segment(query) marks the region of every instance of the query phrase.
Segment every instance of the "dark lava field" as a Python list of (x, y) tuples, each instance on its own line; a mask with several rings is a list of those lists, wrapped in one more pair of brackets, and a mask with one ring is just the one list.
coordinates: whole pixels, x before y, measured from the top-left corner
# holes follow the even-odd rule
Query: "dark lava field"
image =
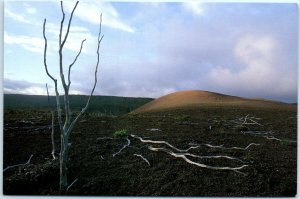
[[(224, 106), (205, 107), (189, 108), (151, 113), (137, 114), (129, 114), (121, 116), (101, 116), (94, 113), (87, 113), (81, 119), (70, 136), (71, 147), (69, 152), (68, 173), (69, 184), (74, 183), (68, 190), (67, 195), (82, 196), (219, 196), (227, 197), (232, 196), (264, 197), (295, 196), (297, 192), (297, 107), (289, 109), (275, 108), (248, 108)], [(52, 160), (51, 129), (51, 115), (49, 110), (29, 111), (31, 110), (4, 110), (4, 154), (3, 191), (5, 195), (59, 195), (59, 160)], [(59, 157), (60, 136), (58, 129), (55, 125), (56, 157)], [(121, 130), (126, 133), (124, 137), (113, 137), (114, 133)], [(8, 167), (20, 164), (19, 166)]]

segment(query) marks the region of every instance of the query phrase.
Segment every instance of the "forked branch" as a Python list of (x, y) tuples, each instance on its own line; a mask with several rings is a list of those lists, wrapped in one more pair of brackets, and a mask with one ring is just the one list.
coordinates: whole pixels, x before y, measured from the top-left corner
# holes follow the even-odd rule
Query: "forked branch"
[(85, 38), (81, 43), (81, 45), (80, 49), (73, 62), (69, 65), (68, 76), (68, 90), (69, 90), (71, 82), (71, 78), (70, 77), (71, 73), (71, 69), (73, 65), (74, 65), (81, 53), (83, 46), (83, 45), (86, 40)]
[(67, 131), (67, 134), (69, 134), (72, 130), (75, 124), (84, 112), (85, 112), (89, 105), (91, 98), (93, 95), (95, 88), (97, 84), (97, 76), (98, 68), (100, 60), (100, 56), (99, 51), (101, 42), (104, 36), (105, 35), (101, 35), (102, 17), (102, 13), (100, 16), (100, 21), (99, 30), (97, 46), (97, 61), (94, 75), (94, 79), (95, 79), (93, 88), (90, 94), (86, 104), (85, 106), (77, 116), (71, 123)]
[(61, 109), (59, 95), (57, 84), (57, 79), (56, 79), (49, 73), (47, 63), (47, 58), (46, 60), (47, 54), (47, 39), (45, 33), (46, 19), (44, 19), (43, 28), (43, 35), (45, 43), (44, 50), (44, 64), (45, 70), (49, 78), (53, 80), (55, 86), (56, 102), (57, 107), (58, 121), (60, 129), (61, 132), (62, 130), (62, 126)]
[(121, 149), (117, 152), (112, 155), (114, 157), (120, 153), (121, 151), (125, 149), (125, 148), (130, 146), (130, 140), (127, 136), (126, 141), (127, 139), (127, 144), (123, 145)]
[(195, 165), (199, 167), (204, 168), (215, 170), (228, 170), (236, 172), (241, 174), (245, 174), (244, 173), (239, 171), (240, 170), (248, 166), (249, 165), (244, 165), (237, 167), (226, 167), (212, 166), (196, 162), (195, 162), (191, 160), (186, 157), (186, 154), (175, 153), (167, 149), (163, 148), (155, 148), (151, 146), (149, 146), (148, 149), (152, 151), (156, 151), (157, 152), (162, 151), (172, 156), (177, 158), (181, 158), (190, 164)]
[(150, 163), (146, 158), (139, 154), (133, 154), (133, 155), (141, 158), (150, 166), (151, 166)]
[(27, 162), (20, 164), (9, 166), (7, 166), (4, 170), (3, 168), (3, 172), (7, 171), (9, 169), (21, 166), (24, 166), (30, 164), (30, 162), (33, 156), (33, 153), (29, 158)]

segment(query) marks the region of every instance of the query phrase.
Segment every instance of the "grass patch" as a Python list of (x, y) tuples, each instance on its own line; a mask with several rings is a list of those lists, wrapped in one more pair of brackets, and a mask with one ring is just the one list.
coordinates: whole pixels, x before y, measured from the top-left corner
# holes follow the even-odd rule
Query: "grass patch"
[(113, 133), (113, 137), (124, 137), (128, 136), (127, 130), (125, 129), (121, 129), (123, 130), (118, 130)]

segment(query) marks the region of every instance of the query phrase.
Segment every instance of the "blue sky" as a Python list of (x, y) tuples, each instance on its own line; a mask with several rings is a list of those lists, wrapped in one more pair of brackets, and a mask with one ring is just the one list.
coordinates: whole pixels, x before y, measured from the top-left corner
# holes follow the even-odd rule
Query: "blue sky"
[[(78, 51), (82, 40), (87, 39), (77, 63), (73, 67), (71, 93), (76, 94), (89, 94), (93, 84), (93, 75), (96, 62), (96, 46), (99, 23), (99, 14), (103, 13), (102, 31), (104, 36), (100, 49), (99, 79), (95, 94), (100, 95), (132, 96), (139, 97), (158, 97), (175, 91), (196, 89), (205, 90), (252, 98), (264, 98), (289, 102), (297, 102), (298, 50), (298, 18), (297, 5), (290, 3), (200, 3), (196, 1), (180, 2), (151, 2), (153, 3), (84, 1), (79, 3), (75, 11), (69, 36), (64, 51), (64, 64), (66, 68), (72, 62)], [(47, 17), (46, 33), (48, 40), (48, 55), (47, 59), (50, 73), (59, 79), (58, 68), (58, 34), (61, 17), (60, 3), (56, 1), (49, 2), (41, 1), (5, 1), (4, 6), (4, 93), (46, 94), (45, 84), (50, 85), (50, 93), (54, 95), (53, 84), (46, 74), (43, 65), (43, 52), (44, 42), (42, 32), (43, 19)], [(75, 1), (63, 1), (67, 19)]]

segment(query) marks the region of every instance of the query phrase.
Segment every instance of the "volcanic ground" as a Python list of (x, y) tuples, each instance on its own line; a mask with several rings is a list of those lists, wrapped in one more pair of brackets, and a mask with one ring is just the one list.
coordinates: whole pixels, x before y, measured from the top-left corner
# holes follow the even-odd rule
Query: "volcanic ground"
[[(73, 183), (66, 194), (80, 196), (224, 196), (252, 196), (295, 196), (297, 192), (297, 106), (274, 101), (242, 98), (204, 91), (183, 91), (164, 96), (149, 103), (126, 115), (118, 116), (103, 116), (93, 113), (88, 113), (84, 115), (71, 134), (70, 140), (71, 146), (69, 153), (70, 157), (68, 164), (68, 178), (69, 184)], [(3, 189), (5, 195), (59, 195), (59, 160), (52, 160), (51, 129), (51, 116), (49, 110), (20, 110), (4, 110), (4, 138)], [(57, 149), (56, 156), (59, 157), (60, 135), (56, 130), (55, 137)], [(114, 137), (115, 132), (125, 131), (123, 137)]]

